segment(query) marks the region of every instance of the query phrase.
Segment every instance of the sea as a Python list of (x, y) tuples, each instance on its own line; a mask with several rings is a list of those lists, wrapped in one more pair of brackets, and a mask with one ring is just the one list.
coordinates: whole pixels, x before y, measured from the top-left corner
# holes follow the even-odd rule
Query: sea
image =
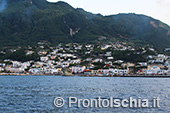
[[(122, 77), (82, 77), (76, 76), (72, 77), (54, 76), (33, 76), (0, 76), (0, 113), (94, 113), (153, 113), (170, 113), (170, 78), (149, 78), (139, 77), (141, 78), (134, 77), (130, 77), (126, 78)], [(97, 99), (99, 96), (103, 99), (110, 99), (110, 97), (121, 100), (125, 99), (129, 99), (131, 97), (138, 99), (139, 98), (144, 99), (148, 99), (150, 103), (154, 97), (160, 97), (160, 107), (152, 108), (135, 108), (125, 107), (127, 108), (119, 107), (118, 108), (112, 107), (79, 107), (75, 105), (69, 107), (67, 101), (70, 97), (74, 97), (78, 99)], [(62, 97), (65, 101), (64, 102), (65, 105), (61, 107), (56, 107), (54, 104), (54, 99), (58, 97)]]

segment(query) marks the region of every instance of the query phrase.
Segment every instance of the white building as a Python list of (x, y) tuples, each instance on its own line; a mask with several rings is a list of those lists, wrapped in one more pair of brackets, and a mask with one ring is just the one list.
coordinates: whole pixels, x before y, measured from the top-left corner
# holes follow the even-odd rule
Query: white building
[(30, 68), (28, 72), (35, 74), (40, 73), (40, 69), (38, 68), (32, 68), (31, 70)]
[(49, 58), (47, 57), (40, 57), (40, 60), (43, 62), (45, 62), (49, 60)]
[(141, 66), (147, 66), (147, 63), (145, 62), (139, 62), (138, 64)]
[(18, 68), (6, 67), (5, 70), (8, 71), (12, 72), (13, 73), (17, 73), (24, 72), (26, 70), (23, 68)]
[(108, 60), (113, 60), (115, 58), (111, 57), (107, 57)]
[(163, 58), (159, 58), (155, 60), (155, 62), (162, 63), (164, 62), (164, 59)]
[(29, 51), (26, 53), (26, 55), (30, 55), (34, 53), (34, 51)]
[(105, 56), (111, 56), (112, 52), (106, 52)]
[(114, 62), (117, 63), (121, 64), (125, 61), (121, 60), (118, 60)]
[(7, 65), (4, 63), (0, 63), (1, 68), (2, 67), (5, 67)]
[(160, 73), (161, 69), (157, 66), (152, 66), (148, 71), (147, 69), (147, 74), (150, 75), (158, 74), (159, 71)]
[(30, 65), (31, 67), (31, 63), (29, 62), (25, 62), (21, 64), (23, 65), (21, 67), (25, 69), (27, 69)]
[(68, 67), (69, 67), (70, 63), (68, 62), (62, 62), (61, 65), (63, 68)]
[(96, 74), (103, 75), (123, 75), (128, 74), (128, 70), (116, 69), (101, 69), (100, 71), (99, 69), (97, 73), (96, 71)]
[(166, 72), (166, 74), (170, 75), (170, 70), (169, 68)]
[(118, 69), (109, 69), (109, 71), (116, 75), (121, 75), (128, 74), (128, 70)]
[(163, 54), (158, 54), (158, 56), (156, 57), (164, 59), (167, 57)]
[(66, 57), (73, 58), (77, 58), (75, 55), (71, 54), (57, 54), (61, 57), (63, 57), (68, 58)]
[(75, 74), (85, 72), (83, 71), (87, 68), (84, 66), (73, 66), (75, 67), (71, 67), (72, 73), (74, 73)]
[(0, 71), (4, 71), (4, 68), (0, 67)]
[(81, 63), (81, 59), (77, 59), (75, 60), (71, 60), (70, 63), (73, 64), (77, 64)]
[(106, 61), (105, 64), (113, 65), (112, 61)]
[(20, 62), (16, 61), (12, 61), (13, 67), (19, 67), (23, 64)]
[(94, 60), (92, 61), (94, 62), (103, 62), (103, 59), (98, 58)]
[(94, 60), (91, 58), (87, 58), (86, 61), (90, 62), (90, 61)]
[(165, 66), (170, 66), (170, 60), (168, 60), (165, 62)]

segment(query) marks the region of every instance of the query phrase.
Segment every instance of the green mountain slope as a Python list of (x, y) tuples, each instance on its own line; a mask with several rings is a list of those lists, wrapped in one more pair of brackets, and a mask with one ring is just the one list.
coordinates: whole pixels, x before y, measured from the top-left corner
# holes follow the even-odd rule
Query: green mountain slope
[(63, 42), (78, 42), (82, 43), (91, 41), (98, 40), (99, 37), (104, 36), (108, 39), (115, 38), (130, 41), (135, 43), (144, 44), (148, 44), (152, 45), (156, 47), (168, 47), (170, 44), (170, 27), (163, 23), (150, 17), (144, 15), (130, 14), (123, 14), (113, 15), (107, 16), (97, 15), (87, 12), (82, 9), (75, 9), (68, 4), (64, 2), (50, 3), (45, 0), (0, 0), (0, 46), (10, 46), (34, 44), (41, 40), (46, 40), (52, 43)]

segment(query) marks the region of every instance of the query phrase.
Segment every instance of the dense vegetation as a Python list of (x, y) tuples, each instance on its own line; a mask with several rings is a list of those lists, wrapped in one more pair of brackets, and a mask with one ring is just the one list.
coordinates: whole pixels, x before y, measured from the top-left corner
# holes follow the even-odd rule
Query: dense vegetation
[[(144, 15), (130, 14), (122, 14), (107, 16), (103, 16), (99, 14), (96, 15), (85, 11), (82, 9), (75, 9), (68, 4), (63, 2), (50, 3), (45, 0), (6, 0), (8, 6), (4, 10), (0, 12), (0, 46), (3, 47), (3, 46), (30, 45), (34, 44), (41, 40), (46, 40), (52, 43), (63, 42), (65, 43), (70, 42), (78, 42), (82, 43), (97, 40), (102, 36), (106, 36), (108, 40), (114, 39), (118, 39), (130, 41), (136, 44), (149, 44), (155, 47), (160, 48), (169, 47), (170, 41), (170, 27), (163, 23), (150, 17)], [(70, 28), (76, 33), (72, 36), (70, 36)]]
[(2, 54), (1, 52), (0, 57), (0, 61), (2, 61), (6, 59), (10, 59), (15, 61), (19, 61), (23, 62), (32, 60), (36, 61), (39, 60), (39, 55), (36, 53), (34, 53), (30, 55), (26, 55), (26, 48), (22, 48), (14, 52), (8, 51), (7, 50), (6, 54)]

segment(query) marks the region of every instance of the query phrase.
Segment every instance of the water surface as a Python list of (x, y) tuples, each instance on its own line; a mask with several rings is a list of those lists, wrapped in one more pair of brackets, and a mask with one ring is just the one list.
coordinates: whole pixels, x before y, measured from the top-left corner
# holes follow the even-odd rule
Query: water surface
[[(157, 112), (162, 113), (166, 113), (170, 112), (170, 78), (116, 78), (94, 77), (72, 77), (50, 76), (0, 76), (0, 112), (5, 113), (11, 113), (9, 112), (16, 113), (33, 112), (40, 113), (45, 112), (43, 113), (56, 112), (67, 112), (71, 113), (80, 112), (98, 112), (103, 113), (118, 112), (122, 113), (123, 112), (135, 113), (136, 112), (141, 113), (139, 112), (153, 113)], [(103, 98), (108, 98), (112, 97), (122, 99), (129, 99), (129, 97), (138, 98), (138, 97), (145, 98), (151, 100), (155, 97), (159, 97), (161, 99), (160, 104), (160, 108), (119, 108), (80, 108), (74, 107), (70, 108), (66, 105), (62, 108), (57, 108), (53, 105), (53, 101), (55, 97), (62, 97), (66, 99), (70, 97), (76, 97), (80, 99), (93, 99), (99, 96)]]

